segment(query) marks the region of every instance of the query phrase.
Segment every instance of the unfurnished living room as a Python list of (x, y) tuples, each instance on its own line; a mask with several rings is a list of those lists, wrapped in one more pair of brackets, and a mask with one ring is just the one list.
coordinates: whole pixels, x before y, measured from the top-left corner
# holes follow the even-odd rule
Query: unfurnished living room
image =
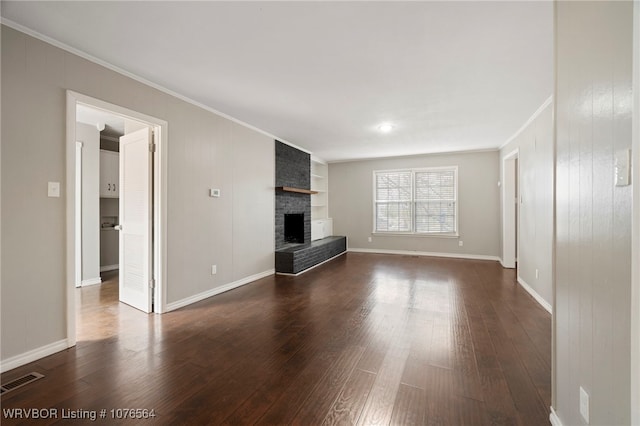
[(288, 424), (543, 425), (640, 425), (640, 48), (640, 2), (636, 1), (219, 1), (1, 1), (0, 294), (1, 424)]

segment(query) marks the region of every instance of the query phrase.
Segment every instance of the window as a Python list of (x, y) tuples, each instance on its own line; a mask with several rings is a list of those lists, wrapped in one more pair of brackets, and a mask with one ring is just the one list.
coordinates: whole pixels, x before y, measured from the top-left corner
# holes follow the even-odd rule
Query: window
[(443, 235), (457, 235), (457, 167), (382, 171), (374, 171), (374, 205), (375, 215), (374, 232), (387, 233), (405, 233)]
[(412, 173), (409, 171), (401, 171), (397, 172), (382, 172), (376, 173), (376, 194), (375, 198), (376, 202), (376, 223), (375, 230), (382, 232), (407, 232), (411, 231), (412, 214)]

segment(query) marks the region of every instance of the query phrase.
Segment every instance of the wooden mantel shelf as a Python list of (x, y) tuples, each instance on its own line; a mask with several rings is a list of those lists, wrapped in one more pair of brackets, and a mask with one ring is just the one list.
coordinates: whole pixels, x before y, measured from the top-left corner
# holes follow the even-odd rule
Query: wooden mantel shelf
[(306, 194), (317, 194), (318, 192), (316, 191), (298, 188), (285, 186), (280, 186), (282, 187), (276, 187), (277, 190), (281, 190), (286, 192), (290, 192)]

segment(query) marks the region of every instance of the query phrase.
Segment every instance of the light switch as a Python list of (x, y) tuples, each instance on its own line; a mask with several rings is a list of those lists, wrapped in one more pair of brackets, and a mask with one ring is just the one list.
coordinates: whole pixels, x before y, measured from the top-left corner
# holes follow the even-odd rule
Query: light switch
[(220, 189), (212, 189), (214, 188), (210, 189), (210, 197), (220, 197), (221, 193)]
[(629, 148), (624, 150), (620, 150), (615, 153), (614, 169), (615, 175), (615, 186), (626, 186), (630, 184), (630, 152)]
[(58, 182), (48, 182), (48, 197), (60, 197), (60, 183)]

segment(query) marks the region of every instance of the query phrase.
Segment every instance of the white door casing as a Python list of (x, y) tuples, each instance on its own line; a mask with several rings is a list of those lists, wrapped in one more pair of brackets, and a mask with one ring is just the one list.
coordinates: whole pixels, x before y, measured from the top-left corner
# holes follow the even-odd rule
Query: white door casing
[(150, 148), (152, 141), (152, 134), (151, 129), (146, 128), (120, 137), (120, 176), (119, 180), (120, 190), (119, 217), (120, 224), (119, 247), (120, 252), (119, 263), (119, 295), (120, 301), (148, 313), (152, 311), (152, 292), (150, 287), (152, 276), (152, 219), (153, 215), (152, 202), (152, 159)]
[(76, 265), (74, 273), (75, 279), (75, 287), (81, 287), (82, 281), (82, 197), (82, 154), (83, 142), (79, 141), (76, 141), (75, 160), (75, 215), (76, 219), (75, 224), (75, 263)]
[(502, 162), (502, 170), (503, 176), (502, 180), (503, 202), (503, 242), (502, 265), (506, 268), (516, 268), (517, 244), (517, 214), (518, 204), (516, 199), (517, 195), (517, 167), (516, 163), (519, 153), (517, 149), (503, 157)]
[(157, 313), (166, 312), (167, 287), (165, 281), (167, 274), (167, 248), (166, 244), (167, 222), (167, 178), (168, 158), (167, 154), (168, 136), (168, 122), (146, 114), (88, 96), (67, 89), (66, 122), (66, 236), (66, 308), (66, 339), (67, 347), (76, 346), (76, 297), (75, 276), (77, 260), (75, 255), (76, 239), (76, 219), (76, 198), (76, 126), (77, 106), (81, 104), (94, 108), (104, 110), (137, 121), (144, 123), (154, 129), (156, 148), (152, 155), (154, 164), (153, 171), (153, 209), (154, 221), (152, 242), (153, 246), (153, 275), (155, 287), (154, 292), (155, 302), (152, 310)]

